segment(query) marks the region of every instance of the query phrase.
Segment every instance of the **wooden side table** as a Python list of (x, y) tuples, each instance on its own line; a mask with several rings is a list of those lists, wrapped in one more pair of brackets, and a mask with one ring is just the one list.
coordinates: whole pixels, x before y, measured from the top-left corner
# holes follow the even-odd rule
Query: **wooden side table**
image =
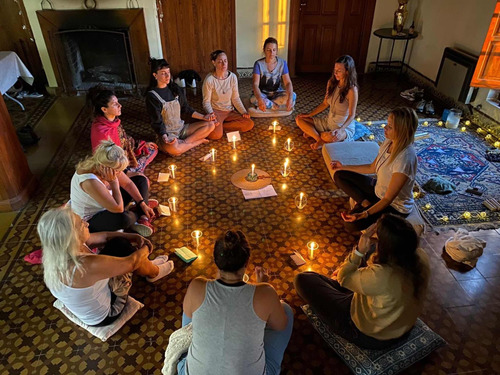
[[(392, 35), (392, 28), (382, 28), (374, 31), (374, 35), (380, 38), (378, 51), (377, 56), (375, 71), (379, 71), (378, 70), (379, 65), (388, 65), (390, 68), (392, 63), (400, 63), (400, 70), (399, 74), (401, 74), (403, 66), (405, 62), (405, 58), (409, 41), (416, 38), (418, 36), (418, 32), (415, 31), (413, 34), (409, 34), (407, 29), (403, 30), (403, 32), (399, 35)], [(382, 42), (385, 39), (392, 40), (392, 44), (389, 62), (379, 62), (379, 59)], [(396, 41), (401, 40), (406, 42), (403, 55), (401, 61), (392, 61), (394, 46)]]

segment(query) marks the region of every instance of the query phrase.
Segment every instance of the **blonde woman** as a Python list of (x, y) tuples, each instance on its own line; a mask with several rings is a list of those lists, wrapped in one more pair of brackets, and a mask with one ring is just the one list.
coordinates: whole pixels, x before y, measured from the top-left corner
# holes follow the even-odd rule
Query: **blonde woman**
[[(41, 218), (37, 228), (43, 248), (43, 262), (44, 280), (51, 293), (57, 298), (76, 316), (83, 322), (92, 326), (104, 326), (110, 324), (118, 318), (125, 306), (131, 284), (130, 272), (147, 277), (147, 281), (154, 282), (169, 274), (174, 268), (173, 262), (168, 260), (168, 256), (159, 256), (149, 262), (148, 257), (152, 250), (151, 242), (136, 234), (113, 232), (89, 233), (88, 224), (68, 208), (60, 208), (47, 211)], [(89, 248), (98, 246), (104, 246), (99, 255), (94, 254)]]
[[(88, 221), (90, 232), (113, 231), (124, 229), (131, 229), (144, 236), (150, 236), (153, 232), (153, 228), (149, 222), (154, 216), (154, 212), (148, 205), (148, 182), (144, 176), (137, 176), (133, 177), (140, 183), (136, 185), (123, 171), (128, 165), (128, 159), (123, 150), (111, 141), (102, 141), (95, 151), (93, 155), (80, 162), (76, 167), (76, 171), (71, 181), (71, 190), (70, 197), (72, 210), (84, 220)], [(136, 203), (134, 211), (124, 209), (133, 199)]]
[[(389, 115), (387, 125), (384, 129), (385, 140), (380, 147), (377, 157), (371, 164), (363, 165), (343, 165), (338, 161), (331, 161), (331, 167), (335, 170), (334, 178), (336, 185), (357, 202), (356, 206), (347, 214), (342, 213), (342, 217), (346, 223), (346, 229), (350, 231), (355, 232), (366, 228), (375, 222), (384, 213), (392, 213), (406, 218), (412, 211), (414, 202), (412, 193), (417, 167), (417, 157), (413, 145), (414, 137), (418, 124), (418, 117), (413, 109), (407, 107), (395, 108)], [(376, 178), (371, 178), (370, 174), (376, 174)]]

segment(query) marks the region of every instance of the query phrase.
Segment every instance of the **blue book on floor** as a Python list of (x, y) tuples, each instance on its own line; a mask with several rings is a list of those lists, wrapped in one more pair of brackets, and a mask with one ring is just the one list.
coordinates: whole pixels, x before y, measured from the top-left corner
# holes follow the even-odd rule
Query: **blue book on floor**
[(186, 247), (182, 247), (180, 248), (176, 248), (175, 250), (175, 254), (182, 260), (187, 263), (193, 262), (194, 260), (198, 258), (198, 255), (196, 254)]

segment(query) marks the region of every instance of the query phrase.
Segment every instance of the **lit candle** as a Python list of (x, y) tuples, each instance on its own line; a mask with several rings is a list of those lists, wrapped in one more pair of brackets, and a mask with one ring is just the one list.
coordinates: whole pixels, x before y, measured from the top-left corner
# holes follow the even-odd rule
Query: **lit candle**
[(460, 128), (461, 132), (466, 132), (466, 127), (464, 126), (465, 127), (461, 127), (461, 130)]
[(369, 120), (367, 123), (368, 126), (371, 126), (372, 124), (371, 120), (370, 122)]
[(211, 150), (211, 156), (213, 163), (215, 160), (215, 150), (213, 147)]
[(469, 126), (471, 123), (469, 120), (466, 120), (465, 123), (465, 125)]
[(362, 118), (358, 117), (357, 116), (356, 121), (360, 122), (362, 120), (360, 119)]
[(427, 209), (428, 210), (432, 208), (432, 207), (431, 203), (426, 203), (425, 205), (425, 209)]
[(494, 145), (496, 148), (500, 148), (500, 141), (496, 141), (494, 144)]
[(466, 219), (470, 219), (471, 217), (471, 213), (469, 211), (465, 211), (462, 216)]
[(381, 128), (385, 128), (386, 124), (381, 124)]
[(371, 140), (374, 140), (375, 138), (374, 134), (370, 134), (368, 138)]
[(200, 239), (202, 235), (202, 232), (200, 230), (196, 230), (192, 232), (191, 235), (195, 241), (196, 249), (198, 250), (200, 243)]
[(252, 164), (251, 167), (251, 176), (254, 176), (255, 174), (255, 164)]
[(236, 149), (236, 137), (234, 134), (232, 138), (233, 144), (233, 149)]
[(413, 192), (413, 196), (414, 198), (418, 198), (420, 194), (419, 192)]
[(483, 129), (479, 127), (476, 131), (478, 132), (476, 133), (480, 133), (484, 130)]
[(448, 222), (449, 221), (449, 217), (445, 215), (443, 216), (442, 216), (441, 220), (445, 222)]
[(437, 124), (439, 125), (437, 126), (442, 126), (443, 125), (443, 121), (439, 121)]
[(286, 158), (284, 164), (282, 174), (285, 177), (287, 177), (289, 173), (288, 171), (289, 159), (290, 158)]
[(171, 173), (171, 178), (174, 179), (175, 179), (175, 175), (176, 165), (173, 164), (169, 166)]
[(299, 197), (300, 195), (299, 202), (299, 206), (302, 207), (302, 205), (304, 194), (305, 193), (301, 192), (300, 193)]
[(487, 134), (485, 137), (486, 140), (491, 140), (492, 139), (492, 135), (491, 134)]
[(290, 150), (291, 150), (291, 138), (288, 138), (287, 141), (287, 149)]
[(273, 133), (277, 132), (276, 131), (276, 127), (278, 123), (276, 120), (275, 121), (274, 120), (272, 124), (273, 126)]
[(319, 245), (315, 242), (313, 241), (311, 241), (307, 243), (307, 247), (309, 251), (309, 259), (312, 260), (313, 260), (314, 256), (314, 251), (318, 249)]
[(424, 121), (423, 124), (423, 126), (428, 126), (429, 122), (428, 124), (428, 121)]
[(483, 211), (484, 212), (480, 212), (479, 215), (480, 218), (485, 219), (487, 218), (487, 213)]
[(177, 208), (176, 203), (177, 205), (177, 199), (174, 197), (170, 197), (168, 200), (169, 205), (172, 212), (177, 212)]

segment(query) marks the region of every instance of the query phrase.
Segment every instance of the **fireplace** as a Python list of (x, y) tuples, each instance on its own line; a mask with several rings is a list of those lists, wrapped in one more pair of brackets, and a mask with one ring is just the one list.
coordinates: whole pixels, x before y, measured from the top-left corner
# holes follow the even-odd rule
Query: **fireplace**
[(147, 41), (143, 9), (110, 9), (101, 10), (38, 11), (37, 15), (40, 23), (59, 87), (68, 94), (74, 94), (81, 91), (86, 91), (91, 87), (97, 84), (103, 84), (119, 91), (136, 91), (149, 83), (149, 50)]

